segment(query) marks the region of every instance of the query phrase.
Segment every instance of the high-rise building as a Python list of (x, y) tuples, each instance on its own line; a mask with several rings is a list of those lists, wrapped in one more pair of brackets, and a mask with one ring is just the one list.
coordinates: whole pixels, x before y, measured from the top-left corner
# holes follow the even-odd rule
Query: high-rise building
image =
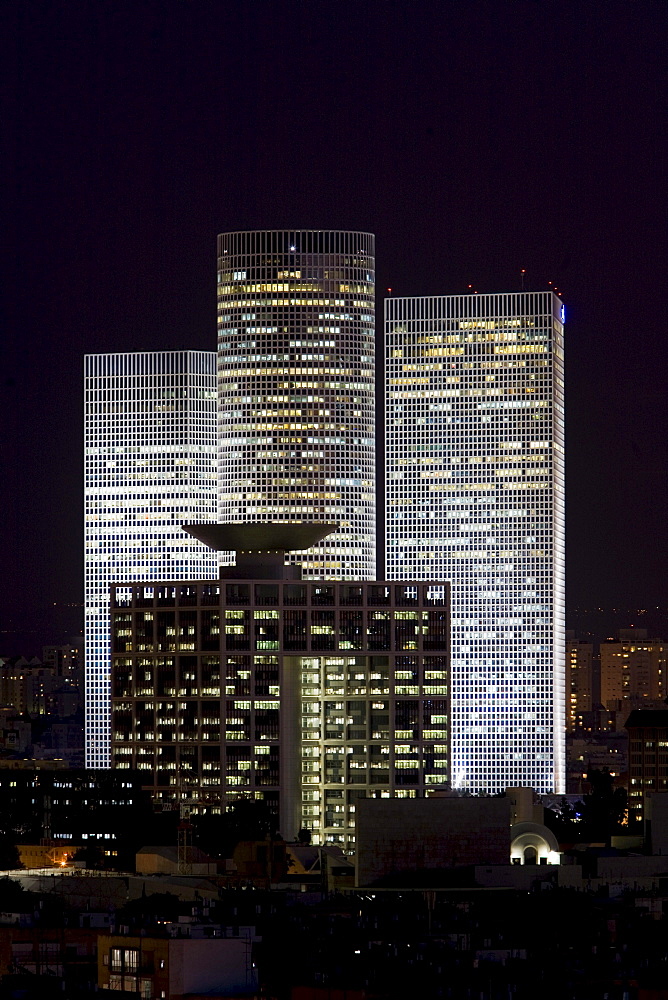
[(564, 458), (563, 305), (552, 292), (386, 299), (386, 576), (390, 579), (449, 579), (452, 589), (452, 777), (454, 786), (497, 793), (507, 786), (527, 785), (543, 793), (564, 790)]
[(566, 642), (565, 673), (565, 724), (567, 732), (574, 732), (583, 719), (583, 715), (591, 714), (593, 707), (593, 680), (594, 648), (591, 642), (569, 638)]
[(649, 638), (647, 629), (620, 629), (617, 641), (609, 640), (600, 644), (601, 667), (601, 701), (607, 708), (622, 711), (642, 707), (643, 703), (658, 702), (665, 698), (667, 693), (668, 643), (660, 638)]
[(420, 797), (449, 785), (449, 604), (447, 583), (326, 582), (302, 580), (298, 565), (284, 565), (286, 551), (308, 549), (336, 525), (255, 523), (189, 526), (187, 530), (219, 550), (237, 550), (236, 566), (221, 567), (221, 578), (214, 582), (121, 585), (113, 587), (113, 764), (120, 769), (138, 768), (155, 801), (168, 805), (187, 798), (197, 810), (223, 811), (238, 799), (262, 800), (278, 817), (281, 834), (291, 840), (302, 827), (312, 832), (313, 842), (354, 846), (355, 806), (361, 797)]
[(73, 636), (67, 644), (61, 645), (50, 645), (42, 647), (42, 660), (45, 665), (53, 668), (57, 676), (63, 676), (68, 677), (76, 675), (79, 669), (83, 667), (83, 636)]
[(642, 821), (647, 814), (647, 804), (646, 797), (651, 793), (661, 793), (665, 795), (668, 791), (668, 709), (634, 709), (630, 714), (625, 724), (629, 740), (629, 769), (628, 806), (630, 823)]
[(334, 579), (373, 579), (375, 572), (374, 346), (375, 339), (374, 238), (370, 233), (286, 230), (224, 233), (218, 237), (219, 520), (224, 522), (317, 520), (339, 523), (339, 529), (307, 553), (293, 553), (289, 558), (303, 564), (306, 577)]
[(89, 355), (84, 362), (85, 625), (86, 728), (86, 765), (95, 768), (110, 766), (110, 664), (109, 593), (113, 580), (203, 579), (217, 576), (216, 555), (192, 538), (183, 535), (180, 525), (184, 520), (216, 521), (216, 402), (215, 353), (173, 350), (173, 352)]

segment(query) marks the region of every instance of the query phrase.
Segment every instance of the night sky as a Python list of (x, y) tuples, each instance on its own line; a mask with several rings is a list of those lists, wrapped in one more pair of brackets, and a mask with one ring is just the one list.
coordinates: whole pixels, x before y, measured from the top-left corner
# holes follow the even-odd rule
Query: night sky
[(523, 267), (528, 289), (559, 285), (567, 307), (567, 607), (666, 608), (666, 438), (667, 313), (666, 304), (666, 66), (668, 6), (665, 2), (430, 2), (169, 0), (159, 3), (116, 0), (28, 0), (4, 4), (1, 27), (4, 86), (2, 203), (4, 218), (2, 385), (2, 559), (0, 577), (0, 653), (39, 653), (42, 642), (59, 641), (80, 627), (82, 592), (82, 357), (85, 353), (186, 348), (215, 350), (215, 237), (218, 231), (259, 228), (348, 228), (376, 233), (379, 331), (383, 288), (405, 295), (518, 290)]

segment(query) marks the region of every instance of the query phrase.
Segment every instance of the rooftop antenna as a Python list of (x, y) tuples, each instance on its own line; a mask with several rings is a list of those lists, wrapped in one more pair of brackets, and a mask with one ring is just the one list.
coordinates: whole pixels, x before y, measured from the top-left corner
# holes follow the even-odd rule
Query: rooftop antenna
[(525, 289), (525, 279), (526, 269), (521, 269), (521, 290), (524, 291)]

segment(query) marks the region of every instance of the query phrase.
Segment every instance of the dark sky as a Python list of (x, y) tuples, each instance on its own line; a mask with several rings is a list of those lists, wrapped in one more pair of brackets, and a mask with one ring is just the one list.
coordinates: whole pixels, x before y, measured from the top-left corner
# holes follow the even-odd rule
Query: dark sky
[(218, 230), (283, 227), (360, 229), (376, 232), (378, 288), (414, 295), (514, 289), (526, 267), (528, 288), (559, 284), (567, 306), (568, 606), (666, 607), (666, 360), (666, 27), (666, 2), (440, 2), (239, 0), (112, 0), (26, 0), (3, 5), (0, 56), (6, 73), (2, 199), (5, 212), (2, 376), (2, 553), (0, 593), (0, 652), (33, 651), (79, 622), (82, 593), (82, 354), (89, 352), (215, 348), (215, 237)]

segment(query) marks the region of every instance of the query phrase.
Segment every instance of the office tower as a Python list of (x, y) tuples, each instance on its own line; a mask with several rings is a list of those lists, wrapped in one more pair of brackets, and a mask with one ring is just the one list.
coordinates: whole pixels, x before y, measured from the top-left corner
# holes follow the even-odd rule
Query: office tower
[(334, 579), (372, 579), (375, 573), (374, 340), (374, 237), (351, 231), (287, 231), (229, 232), (218, 237), (219, 520), (223, 522), (316, 520), (339, 523), (339, 529), (307, 554), (297, 552), (289, 558), (302, 563), (307, 577)]
[(594, 659), (593, 644), (585, 641), (567, 638), (566, 645), (565, 670), (565, 724), (567, 732), (574, 732), (583, 718), (583, 713), (591, 713), (593, 706), (593, 663)]
[(239, 799), (262, 800), (279, 818), (279, 828), (286, 839), (293, 839), (302, 827), (311, 830), (314, 843), (354, 844), (355, 803), (364, 796), (414, 798), (448, 784), (449, 646), (449, 607), (447, 583), (325, 582), (302, 580), (298, 565), (284, 565), (286, 551), (309, 549), (336, 526), (321, 523), (192, 525), (186, 529), (218, 550), (237, 550), (237, 565), (222, 568), (219, 582), (116, 585), (113, 600), (113, 763), (116, 768), (138, 768), (158, 803), (190, 799), (194, 809), (220, 811)]
[(658, 702), (666, 698), (666, 672), (668, 668), (668, 642), (657, 638), (648, 638), (648, 630), (635, 628), (619, 630), (618, 641), (608, 641), (600, 643), (601, 667), (601, 702), (609, 709), (621, 711), (642, 707), (643, 702)]
[(389, 579), (450, 579), (452, 590), (452, 779), (455, 787), (496, 793), (508, 786), (528, 785), (540, 792), (564, 790), (564, 584), (563, 305), (552, 292), (386, 299), (386, 574)]
[(216, 520), (216, 411), (215, 354), (207, 352), (177, 351), (169, 352), (98, 355), (86, 356), (84, 364), (85, 400), (84, 420), (85, 588), (86, 765), (93, 768), (110, 766), (109, 633), (109, 594), (112, 581), (175, 578), (209, 578), (217, 575), (216, 555), (180, 530), (182, 520)]

